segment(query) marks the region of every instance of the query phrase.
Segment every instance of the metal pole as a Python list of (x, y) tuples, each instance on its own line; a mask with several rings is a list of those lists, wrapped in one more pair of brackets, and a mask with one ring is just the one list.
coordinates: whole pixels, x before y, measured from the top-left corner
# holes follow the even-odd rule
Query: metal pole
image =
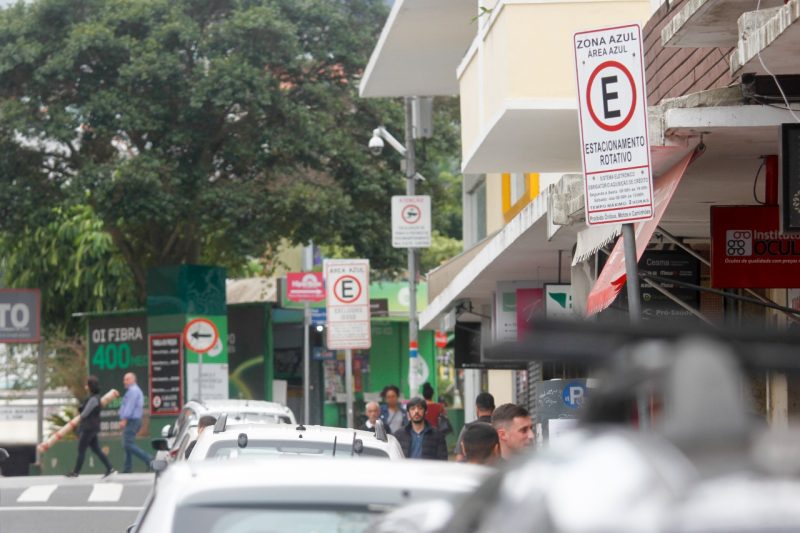
[(353, 386), (352, 355), (352, 349), (345, 349), (345, 377), (346, 399), (346, 405), (347, 427), (352, 429), (354, 426), (354, 420), (353, 403), (354, 399)]
[(204, 353), (198, 353), (198, 400), (202, 401), (203, 397), (202, 393), (203, 385), (202, 373), (203, 367), (203, 359)]
[(629, 315), (632, 323), (639, 323), (641, 316), (640, 280), (639, 281), (634, 228), (632, 223), (626, 223), (622, 225), (622, 231), (624, 242), (624, 251), (626, 268)]
[[(636, 250), (635, 231), (632, 223), (626, 223), (622, 225), (622, 231), (624, 242), (624, 250), (626, 270), (629, 314), (631, 323), (638, 324), (641, 320), (640, 282), (638, 274), (638, 268)], [(645, 390), (640, 390), (637, 394), (637, 407), (639, 427), (642, 430), (647, 430), (650, 424), (649, 415), (649, 393)]]
[[(44, 414), (44, 396), (46, 384), (45, 355), (44, 340), (40, 338), (37, 357), (37, 443), (42, 443), (44, 440), (43, 436)], [(41, 453), (37, 446), (36, 457), (36, 464), (41, 466)]]
[[(304, 370), (303, 376), (304, 419), (304, 424), (310, 424), (310, 336), (309, 332), (310, 322), (310, 303), (305, 301), (304, 306)], [(308, 246), (303, 249), (303, 272), (309, 272), (312, 270), (313, 254), (313, 243), (310, 241)]]
[[(419, 384), (416, 379), (419, 364), (418, 353), (418, 327), (416, 307), (416, 249), (409, 247), (408, 252), (409, 313), (409, 393), (412, 398), (418, 393)], [(410, 196), (415, 194), (415, 152), (412, 115), (413, 111), (413, 98), (405, 97), (405, 139), (406, 157), (405, 164), (406, 186), (406, 194)]]

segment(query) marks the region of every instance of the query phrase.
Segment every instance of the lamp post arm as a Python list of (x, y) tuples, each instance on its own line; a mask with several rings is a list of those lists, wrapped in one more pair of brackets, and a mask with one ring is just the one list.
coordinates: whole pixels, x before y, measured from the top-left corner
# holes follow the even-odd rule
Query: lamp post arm
[(379, 136), (389, 143), (401, 156), (406, 156), (406, 148), (393, 136), (382, 126), (380, 126), (373, 131), (373, 135)]

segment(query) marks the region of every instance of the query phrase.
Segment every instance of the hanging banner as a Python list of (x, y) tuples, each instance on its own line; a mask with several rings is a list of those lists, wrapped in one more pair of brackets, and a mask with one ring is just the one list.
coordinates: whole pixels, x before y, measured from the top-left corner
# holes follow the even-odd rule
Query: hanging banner
[(711, 285), (715, 288), (800, 288), (800, 235), (780, 234), (779, 206), (712, 206), (711, 211), (711, 233), (712, 237), (711, 258)]

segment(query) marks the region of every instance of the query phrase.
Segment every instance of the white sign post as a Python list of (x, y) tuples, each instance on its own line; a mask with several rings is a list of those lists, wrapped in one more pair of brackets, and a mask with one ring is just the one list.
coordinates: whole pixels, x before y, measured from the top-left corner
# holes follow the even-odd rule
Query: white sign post
[(326, 294), (327, 332), (326, 340), (327, 348), (335, 350), (345, 349), (345, 374), (347, 427), (354, 427), (352, 367), (352, 349), (365, 349), (371, 347), (371, 333), (369, 287), (369, 261), (365, 259), (344, 259), (340, 260), (324, 260)]
[(392, 247), (397, 248), (427, 248), (431, 246), (431, 205), (429, 196), (420, 195), (416, 196), (392, 196)]
[(585, 182), (585, 201), (586, 223), (590, 225), (622, 223), (652, 219), (654, 212), (653, 197), (641, 31), (637, 24), (575, 33), (574, 38), (582, 154)]

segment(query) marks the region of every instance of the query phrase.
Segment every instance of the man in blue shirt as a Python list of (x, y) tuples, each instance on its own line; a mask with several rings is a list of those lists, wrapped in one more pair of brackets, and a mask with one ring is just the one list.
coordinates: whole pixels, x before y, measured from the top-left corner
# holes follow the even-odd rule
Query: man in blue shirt
[(137, 384), (135, 374), (129, 372), (125, 374), (123, 381), (126, 391), (119, 410), (120, 426), (123, 432), (123, 445), (125, 453), (124, 473), (132, 473), (132, 454), (146, 463), (149, 469), (152, 457), (136, 445), (135, 438), (142, 425), (143, 407), (144, 400), (142, 391)]

